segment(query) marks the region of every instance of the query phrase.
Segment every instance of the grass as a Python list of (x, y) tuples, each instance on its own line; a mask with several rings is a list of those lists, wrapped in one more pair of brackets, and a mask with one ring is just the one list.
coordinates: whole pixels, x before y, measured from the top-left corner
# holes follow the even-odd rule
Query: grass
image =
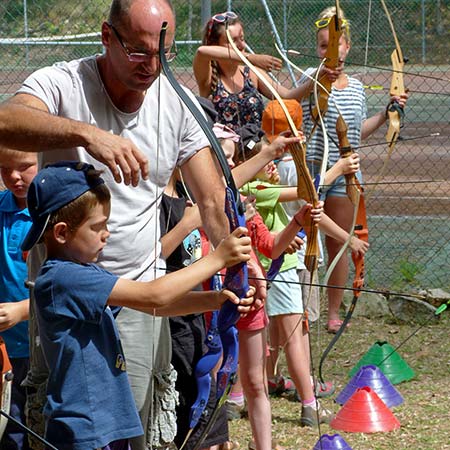
[[(449, 384), (450, 366), (450, 359), (448, 351), (448, 331), (450, 323), (449, 313), (445, 310), (437, 324), (427, 325), (396, 351), (415, 372), (417, 376), (412, 380), (395, 386), (405, 399), (403, 404), (393, 409), (394, 414), (401, 424), (401, 428), (393, 432), (367, 434), (338, 432), (347, 442), (353, 449), (376, 450), (408, 449), (415, 450), (441, 450), (450, 449), (449, 408), (450, 388)], [(395, 348), (418, 328), (418, 324), (394, 324), (390, 318), (375, 320), (360, 318), (352, 320), (352, 327), (345, 332), (325, 362), (323, 370), (326, 379), (335, 382), (337, 395), (349, 382), (348, 373), (358, 361), (377, 340), (387, 341)], [(299, 424), (300, 404), (284, 397), (272, 399), (272, 423), (273, 437), (288, 450), (311, 450), (319, 439), (318, 429), (301, 428)], [(230, 423), (230, 437), (239, 443), (242, 449), (247, 449), (251, 434), (248, 419), (241, 419)], [(322, 351), (328, 343), (331, 336), (324, 332), (324, 323), (312, 328), (312, 351), (316, 365)], [(328, 408), (338, 413), (340, 407), (331, 399), (326, 399), (322, 402)], [(321, 434), (333, 434), (338, 433), (327, 425), (321, 425)]]

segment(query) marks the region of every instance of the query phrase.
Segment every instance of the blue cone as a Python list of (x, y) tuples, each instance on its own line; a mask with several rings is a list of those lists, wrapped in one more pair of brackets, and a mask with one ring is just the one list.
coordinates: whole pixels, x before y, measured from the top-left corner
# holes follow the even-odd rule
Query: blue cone
[(366, 365), (359, 368), (358, 372), (354, 375), (347, 385), (337, 397), (335, 401), (341, 405), (345, 404), (357, 389), (367, 386), (373, 390), (390, 409), (403, 403), (404, 400), (402, 396), (380, 369), (374, 365)]
[(321, 437), (313, 448), (313, 450), (353, 450), (344, 439), (338, 434), (331, 435), (325, 434), (321, 436)]

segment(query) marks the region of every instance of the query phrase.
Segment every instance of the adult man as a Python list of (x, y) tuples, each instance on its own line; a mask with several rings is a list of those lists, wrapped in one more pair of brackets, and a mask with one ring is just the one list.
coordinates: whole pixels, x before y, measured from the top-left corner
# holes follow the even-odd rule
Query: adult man
[[(42, 151), (41, 164), (57, 160), (79, 159), (101, 167), (100, 161), (111, 170), (103, 175), (112, 193), (112, 210), (109, 226), (111, 237), (99, 264), (118, 275), (138, 280), (148, 280), (163, 274), (163, 262), (159, 258), (159, 200), (175, 166), (180, 165), (185, 179), (199, 204), (204, 224), (212, 242), (216, 243), (229, 232), (224, 212), (224, 195), (223, 184), (215, 169), (205, 136), (164, 77), (159, 75), (158, 42), (162, 21), (169, 23), (165, 49), (169, 55), (174, 36), (175, 20), (170, 2), (163, 0), (113, 0), (108, 21), (102, 24), (102, 42), (105, 48), (105, 54), (60, 64), (39, 70), (28, 78), (15, 96), (0, 109), (0, 140), (22, 150), (39, 147)], [(133, 443), (133, 449), (162, 448), (172, 441), (175, 425), (173, 411), (175, 401), (173, 387), (174, 378), (170, 366), (170, 338), (166, 321), (124, 308), (117, 317), (130, 380), (146, 434)], [(32, 341), (32, 368), (29, 378), (30, 391), (43, 390), (47, 371), (38, 351), (39, 339)], [(35, 274), (43, 256), (34, 254), (31, 259), (31, 279)], [(200, 184), (204, 176), (208, 172), (208, 192)], [(123, 177), (125, 184), (117, 184)], [(143, 179), (139, 180), (139, 170)]]

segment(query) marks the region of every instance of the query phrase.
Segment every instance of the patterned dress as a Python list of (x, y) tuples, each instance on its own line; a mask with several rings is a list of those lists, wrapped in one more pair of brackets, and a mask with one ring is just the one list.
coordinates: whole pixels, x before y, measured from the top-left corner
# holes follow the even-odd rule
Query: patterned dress
[(248, 123), (254, 123), (260, 126), (264, 107), (264, 103), (263, 98), (254, 85), (251, 80), (249, 67), (245, 67), (243, 72), (244, 82), (243, 88), (240, 92), (232, 93), (226, 90), (220, 78), (212, 95), (212, 101), (218, 114), (217, 121), (233, 129), (239, 128)]

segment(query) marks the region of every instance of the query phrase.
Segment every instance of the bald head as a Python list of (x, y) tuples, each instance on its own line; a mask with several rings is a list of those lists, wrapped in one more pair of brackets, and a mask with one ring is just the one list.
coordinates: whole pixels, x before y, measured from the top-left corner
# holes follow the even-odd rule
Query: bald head
[(130, 17), (132, 7), (142, 7), (156, 13), (167, 15), (168, 12), (174, 20), (175, 14), (171, 0), (113, 0), (111, 4), (109, 16), (109, 22), (115, 25), (128, 22)]

